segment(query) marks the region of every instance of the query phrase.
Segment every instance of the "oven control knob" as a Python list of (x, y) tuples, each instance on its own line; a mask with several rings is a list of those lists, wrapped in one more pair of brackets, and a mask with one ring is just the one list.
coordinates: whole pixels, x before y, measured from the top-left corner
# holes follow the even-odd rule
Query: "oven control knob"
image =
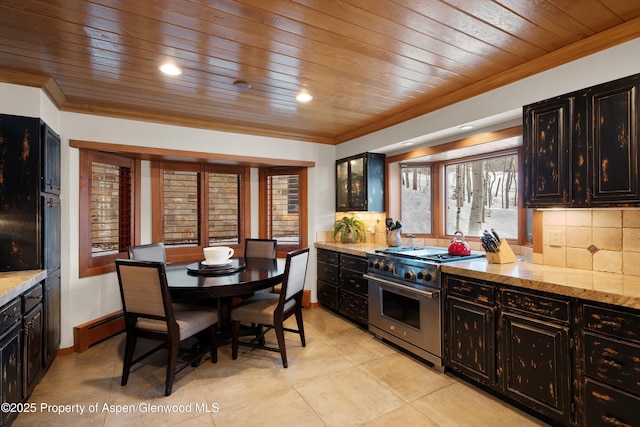
[(380, 262), (381, 261), (376, 260), (373, 264), (374, 269), (380, 269), (382, 265)]
[(387, 272), (392, 271), (393, 269), (393, 265), (391, 264), (385, 264), (383, 270)]
[(414, 272), (410, 270), (408, 271), (406, 271), (404, 275), (404, 278), (411, 281), (415, 281), (416, 280), (416, 276)]
[(432, 280), (432, 276), (430, 272), (420, 271), (417, 276), (418, 279), (421, 280), (430, 281)]

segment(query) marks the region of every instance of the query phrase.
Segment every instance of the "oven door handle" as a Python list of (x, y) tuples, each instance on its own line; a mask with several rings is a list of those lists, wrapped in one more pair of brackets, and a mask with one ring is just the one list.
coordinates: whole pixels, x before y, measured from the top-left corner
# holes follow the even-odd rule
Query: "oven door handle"
[(438, 298), (441, 293), (438, 291), (424, 291), (410, 287), (411, 286), (401, 285), (394, 282), (376, 277), (364, 273), (363, 277), (374, 282), (400, 290), (416, 294), (430, 298)]

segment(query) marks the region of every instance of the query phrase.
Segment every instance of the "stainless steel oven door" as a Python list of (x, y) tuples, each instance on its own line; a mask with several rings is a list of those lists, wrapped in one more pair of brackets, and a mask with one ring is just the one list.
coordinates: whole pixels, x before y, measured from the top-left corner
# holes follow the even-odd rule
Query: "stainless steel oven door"
[(442, 365), (441, 318), (441, 293), (439, 289), (425, 287), (415, 288), (381, 278), (365, 274), (368, 280), (369, 294), (369, 330), (380, 337), (388, 340), (434, 364), (439, 369)]

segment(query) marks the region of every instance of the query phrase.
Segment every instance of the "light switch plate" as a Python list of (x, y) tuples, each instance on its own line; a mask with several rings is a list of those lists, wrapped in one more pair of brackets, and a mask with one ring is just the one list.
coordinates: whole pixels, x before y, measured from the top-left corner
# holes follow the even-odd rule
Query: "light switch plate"
[(562, 231), (560, 230), (550, 230), (549, 233), (549, 245), (552, 247), (561, 247)]

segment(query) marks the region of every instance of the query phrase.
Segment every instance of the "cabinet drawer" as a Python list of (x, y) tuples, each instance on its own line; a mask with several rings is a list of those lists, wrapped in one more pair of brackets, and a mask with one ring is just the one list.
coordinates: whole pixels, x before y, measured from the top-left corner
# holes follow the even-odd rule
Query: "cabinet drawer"
[(317, 249), (317, 261), (335, 265), (337, 266), (338, 265), (338, 261), (339, 255), (337, 252), (321, 249)]
[(357, 272), (349, 270), (341, 270), (340, 275), (340, 283), (342, 288), (365, 295), (369, 294), (368, 293), (368, 281), (363, 276), (363, 272)]
[(640, 359), (637, 357), (640, 353), (640, 346), (629, 343), (595, 335), (588, 332), (584, 334), (585, 342), (585, 374), (601, 381), (624, 389), (630, 392), (640, 394)]
[(368, 298), (343, 290), (340, 291), (339, 311), (346, 316), (357, 322), (364, 324), (368, 324)]
[(11, 302), (3, 307), (0, 311), (0, 334), (4, 333), (7, 329), (11, 327), (15, 322), (21, 319), (21, 298), (17, 298)]
[(339, 269), (337, 265), (325, 264), (327, 263), (319, 262), (317, 264), (317, 279), (325, 281), (337, 285), (339, 278)]
[(640, 342), (640, 316), (622, 311), (584, 304), (584, 329), (594, 331), (624, 339)]
[(338, 290), (337, 286), (332, 285), (323, 281), (317, 281), (317, 295), (318, 301), (322, 306), (333, 309), (338, 309)]
[(368, 264), (367, 259), (365, 258), (346, 255), (343, 254), (341, 258), (340, 267), (343, 269), (348, 269), (363, 273), (367, 272)]
[(503, 306), (510, 309), (537, 315), (559, 321), (566, 322), (570, 322), (570, 302), (563, 300), (544, 296), (536, 295), (514, 290), (505, 289), (502, 293), (502, 302)]
[(445, 276), (445, 281), (446, 291), (448, 295), (454, 295), (464, 299), (492, 305), (495, 303), (495, 289), (493, 285), (472, 281), (451, 276)]
[(22, 295), (22, 309), (24, 313), (28, 312), (39, 303), (43, 300), (43, 288), (41, 283), (26, 292)]
[(640, 425), (640, 413), (637, 409), (640, 404), (640, 398), (614, 389), (608, 386), (587, 380), (586, 384), (585, 411), (586, 425), (590, 427), (597, 427), (601, 426), (612, 427), (631, 427)]

